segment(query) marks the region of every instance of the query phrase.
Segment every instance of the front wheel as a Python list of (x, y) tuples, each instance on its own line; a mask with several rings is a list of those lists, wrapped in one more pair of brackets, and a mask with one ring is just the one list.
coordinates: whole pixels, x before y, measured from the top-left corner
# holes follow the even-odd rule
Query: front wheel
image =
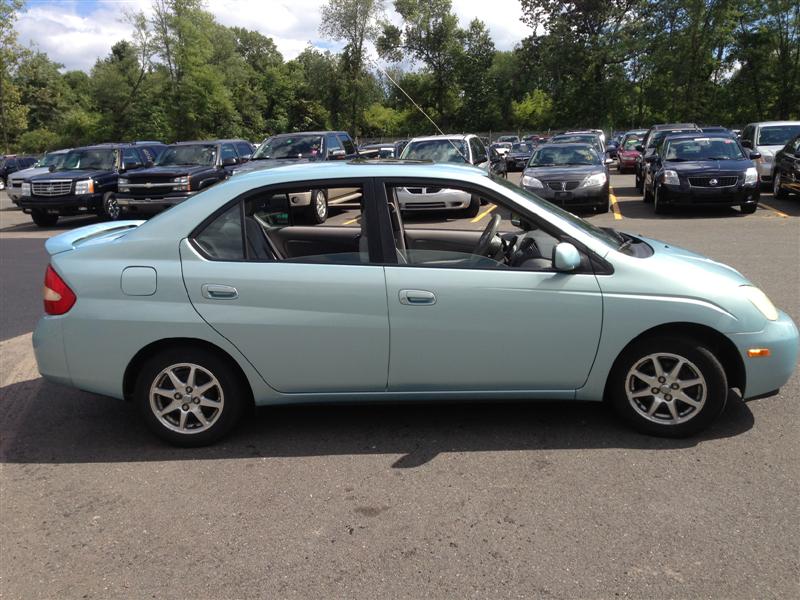
[(619, 415), (641, 432), (662, 437), (686, 437), (705, 429), (723, 410), (727, 400), (728, 385), (724, 369), (715, 355), (698, 341), (686, 338), (652, 337), (633, 344), (620, 355), (610, 375), (609, 386), (610, 399)]
[(32, 209), (31, 215), (33, 222), (40, 227), (47, 227), (54, 226), (58, 221), (59, 215), (36, 209)]
[(781, 199), (788, 197), (788, 192), (782, 187), (781, 182), (781, 175), (780, 171), (776, 171), (773, 175), (773, 197)]
[(642, 193), (643, 191), (643, 184), (642, 179), (638, 170), (637, 170), (635, 174), (635, 186), (638, 193)]
[(467, 218), (472, 218), (476, 217), (479, 213), (481, 204), (480, 197), (473, 195), (471, 197), (469, 206), (464, 210), (464, 216)]
[(105, 220), (111, 221), (115, 221), (119, 219), (122, 212), (114, 193), (108, 192), (103, 197), (99, 212), (99, 216)]
[(157, 436), (174, 445), (189, 447), (206, 445), (214, 442), (226, 434), (240, 419), (248, 397), (245, 386), (232, 366), (218, 355), (208, 350), (189, 346), (171, 348), (153, 356), (142, 367), (137, 379), (134, 395), (134, 402), (148, 426)]
[(667, 211), (667, 207), (660, 199), (660, 193), (657, 187), (653, 196), (654, 209), (654, 213), (664, 215)]
[(757, 203), (753, 202), (749, 203), (740, 205), (740, 212), (743, 214), (752, 214), (756, 212), (757, 208)]

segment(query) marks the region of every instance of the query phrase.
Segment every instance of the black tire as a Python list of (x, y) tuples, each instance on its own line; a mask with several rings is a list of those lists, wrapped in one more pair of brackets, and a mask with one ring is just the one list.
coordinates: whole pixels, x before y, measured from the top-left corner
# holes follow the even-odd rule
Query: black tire
[(646, 203), (652, 203), (654, 200), (653, 194), (646, 188), (644, 188), (643, 193), (643, 201)]
[(479, 214), (480, 210), (481, 202), (478, 196), (472, 195), (470, 203), (468, 208), (464, 209), (464, 217), (469, 218), (474, 218)]
[(307, 216), (310, 222), (316, 224), (322, 224), (328, 219), (328, 200), (323, 190), (312, 190), (311, 193), (310, 203), (307, 209)]
[(740, 205), (740, 212), (743, 214), (752, 214), (756, 212), (757, 208), (757, 202), (751, 202), (753, 203), (744, 204)]
[(635, 175), (635, 187), (638, 193), (643, 193), (643, 182), (641, 178), (640, 173), (637, 169)]
[(608, 194), (606, 194), (605, 201), (596, 208), (596, 211), (601, 214), (608, 213), (610, 209), (610, 198)]
[(122, 215), (122, 210), (117, 202), (115, 194), (112, 192), (108, 192), (102, 197), (101, 205), (98, 210), (98, 215), (103, 219), (107, 221), (114, 221), (119, 220)]
[[(154, 434), (173, 445), (185, 447), (196, 447), (211, 444), (225, 435), (237, 424), (250, 400), (250, 395), (245, 382), (230, 362), (216, 353), (200, 347), (187, 346), (168, 348), (147, 360), (141, 368), (137, 377), (133, 399), (144, 421)], [(164, 386), (169, 378), (162, 374), (166, 369), (175, 366), (179, 372), (187, 367), (176, 367), (182, 364), (194, 364), (216, 379), (221, 395), (213, 387), (208, 394), (222, 400), (221, 408), (196, 404), (197, 398), (191, 398), (191, 388), (182, 388), (183, 398), (175, 398), (176, 402), (183, 402), (180, 408), (175, 408), (163, 418), (156, 415), (150, 396), (151, 386)], [(201, 431), (191, 432), (190, 427), (202, 428), (200, 421), (193, 413), (201, 409), (211, 425)], [(179, 429), (181, 414), (186, 413), (184, 433), (170, 428), (164, 421), (179, 421), (171, 424)], [(160, 408), (168, 407), (173, 398), (156, 394), (154, 403), (164, 402)], [(199, 374), (195, 381), (201, 381)], [(204, 377), (203, 382), (208, 383), (208, 379)]]
[[(725, 407), (729, 390), (725, 371), (716, 356), (700, 342), (690, 338), (661, 336), (642, 339), (632, 344), (619, 356), (609, 377), (607, 390), (612, 404), (619, 415), (633, 427), (643, 433), (663, 437), (679, 438), (693, 435), (706, 428), (715, 420)], [(665, 355), (682, 358), (688, 361), (678, 374), (678, 380), (690, 380), (695, 370), (705, 384), (705, 397), (698, 408), (671, 396), (668, 392), (679, 393), (672, 390), (666, 377), (660, 384), (656, 377), (649, 383), (629, 375), (635, 366), (641, 372), (648, 373), (648, 359), (654, 355)], [(702, 384), (686, 388), (684, 397), (696, 401), (701, 398)], [(662, 359), (659, 363), (666, 375), (677, 363), (674, 358)], [(627, 388), (635, 382), (642, 385), (641, 389), (631, 388), (631, 394), (638, 392), (645, 395), (629, 400)], [(653, 417), (649, 418), (644, 415), (654, 404), (658, 404)], [(675, 422), (669, 403), (674, 404), (679, 420)], [(652, 390), (658, 390), (659, 400), (652, 394), (647, 394)], [(648, 389), (648, 385), (660, 385), (661, 387)]]
[(663, 202), (659, 202), (659, 195), (658, 188), (656, 188), (655, 192), (652, 198), (654, 205), (654, 212), (657, 214), (662, 215), (667, 213), (669, 207), (663, 204)]
[(773, 195), (775, 198), (782, 199), (787, 198), (789, 194), (781, 185), (781, 172), (776, 170), (773, 174)]
[(58, 222), (59, 216), (58, 214), (48, 213), (44, 211), (36, 209), (31, 210), (32, 221), (39, 227), (49, 227), (54, 226)]

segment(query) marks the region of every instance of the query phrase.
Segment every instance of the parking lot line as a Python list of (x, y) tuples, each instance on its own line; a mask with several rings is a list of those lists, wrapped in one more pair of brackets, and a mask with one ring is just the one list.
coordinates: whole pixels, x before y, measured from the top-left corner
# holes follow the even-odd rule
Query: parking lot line
[(477, 223), (497, 208), (497, 207), (498, 206), (493, 204), (484, 211), (478, 215), (469, 222), (473, 223)]
[(779, 216), (783, 218), (787, 218), (790, 216), (789, 215), (763, 202), (759, 202), (759, 205), (764, 207), (775, 212)]
[(616, 196), (613, 192), (613, 189), (609, 189), (609, 198), (613, 214), (615, 220), (622, 220), (623, 218), (621, 211), (617, 202)]
[(357, 218), (354, 218), (344, 222), (343, 225), (350, 225), (354, 224), (358, 222), (360, 217), (355, 217)]

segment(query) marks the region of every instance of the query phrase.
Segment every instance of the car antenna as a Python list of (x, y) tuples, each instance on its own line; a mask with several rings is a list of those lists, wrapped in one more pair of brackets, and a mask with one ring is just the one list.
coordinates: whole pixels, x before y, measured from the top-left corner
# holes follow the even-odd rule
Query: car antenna
[(387, 71), (382, 68), (375, 60), (368, 58), (369, 61), (395, 86), (404, 94), (413, 105), (435, 128), (453, 147), (464, 160), (465, 162), (469, 162), (460, 148), (449, 138), (446, 135), (433, 120), (395, 80), (389, 75)]

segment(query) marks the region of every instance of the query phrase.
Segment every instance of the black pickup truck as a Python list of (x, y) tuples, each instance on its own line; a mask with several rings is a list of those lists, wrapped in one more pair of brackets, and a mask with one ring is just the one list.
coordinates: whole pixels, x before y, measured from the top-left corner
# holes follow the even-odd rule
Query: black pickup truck
[(69, 151), (60, 167), (52, 172), (32, 177), (22, 184), (19, 205), (25, 213), (31, 214), (33, 221), (40, 226), (52, 226), (63, 216), (95, 213), (108, 220), (117, 220), (121, 213), (116, 197), (120, 175), (151, 165), (165, 146), (158, 142), (138, 143), (111, 143), (79, 148)]
[(231, 173), (232, 169), (248, 161), (255, 148), (249, 141), (234, 140), (217, 140), (182, 142), (167, 146), (159, 156), (154, 166), (128, 173), (120, 177), (117, 202), (123, 209), (138, 212), (156, 212), (170, 207), (227, 178)]

